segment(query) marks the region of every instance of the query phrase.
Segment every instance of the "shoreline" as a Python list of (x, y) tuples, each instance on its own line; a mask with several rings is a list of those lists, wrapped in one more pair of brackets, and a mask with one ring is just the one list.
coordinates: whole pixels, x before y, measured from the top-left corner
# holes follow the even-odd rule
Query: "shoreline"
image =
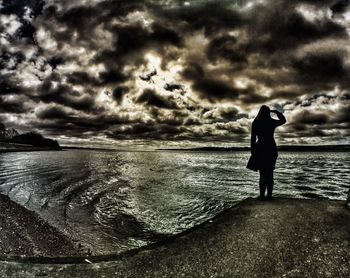
[[(278, 152), (350, 152), (350, 145), (318, 145), (320, 146), (312, 145), (280, 145), (277, 146)], [(199, 152), (203, 152), (201, 151), (208, 152), (250, 152), (250, 147), (199, 147), (195, 148), (159, 148), (155, 150), (162, 151), (178, 151)]]
[(14, 202), (6, 195), (0, 194), (0, 260), (4, 261), (9, 260), (19, 260), (31, 257), (48, 257), (77, 255), (82, 254), (82, 248), (72, 240), (54, 227), (50, 225), (36, 213), (25, 208)]
[(47, 147), (38, 147), (26, 144), (9, 143), (3, 142), (0, 141), (0, 153), (17, 152), (24, 152), (43, 151), (61, 151), (62, 149), (63, 148), (58, 149)]
[[(239, 153), (241, 152), (250, 153), (250, 150), (245, 149), (243, 150), (219, 150), (213, 149), (209, 150), (197, 149), (165, 149), (143, 150), (128, 150), (110, 149), (88, 148), (79, 147), (75, 148), (69, 148), (63, 147), (60, 149), (56, 149), (38, 148), (32, 147), (34, 148), (12, 149), (0, 149), (0, 153), (28, 152), (47, 151), (70, 151), (79, 150), (92, 151), (115, 152), (191, 152), (195, 153), (198, 152), (209, 153), (213, 152), (213, 153), (217, 152), (224, 153)], [(291, 152), (296, 153), (320, 153), (324, 152), (331, 153), (346, 153), (350, 152), (350, 149), (339, 150), (341, 149), (330, 150), (332, 149), (328, 149), (310, 150), (312, 149), (304, 150), (299, 149), (291, 150), (287, 150), (281, 149), (277, 151), (280, 153), (287, 153)]]
[(28, 152), (45, 151), (61, 151), (63, 150), (51, 149), (35, 148), (29, 148), (27, 149), (0, 149), (0, 154), (3, 153), (20, 152)]

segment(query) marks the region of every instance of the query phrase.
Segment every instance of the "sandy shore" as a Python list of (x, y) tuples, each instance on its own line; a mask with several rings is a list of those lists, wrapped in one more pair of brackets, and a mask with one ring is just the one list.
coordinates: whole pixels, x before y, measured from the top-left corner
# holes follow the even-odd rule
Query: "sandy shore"
[(35, 277), (39, 276), (50, 277), (313, 277), (350, 277), (350, 211), (341, 201), (320, 200), (276, 199), (271, 202), (264, 202), (253, 199), (246, 199), (237, 206), (222, 213), (216, 217), (188, 231), (164, 241), (135, 252), (130, 252), (121, 256), (109, 257), (107, 262), (100, 257), (88, 257), (86, 262), (81, 264), (83, 256), (68, 264), (37, 264), (0, 261), (0, 277)]
[(0, 256), (1, 260), (6, 260), (8, 258), (19, 256), (25, 257), (40, 256), (68, 256), (78, 254), (80, 251), (70, 239), (44, 221), (35, 213), (26, 209), (12, 201), (6, 196), (0, 194)]

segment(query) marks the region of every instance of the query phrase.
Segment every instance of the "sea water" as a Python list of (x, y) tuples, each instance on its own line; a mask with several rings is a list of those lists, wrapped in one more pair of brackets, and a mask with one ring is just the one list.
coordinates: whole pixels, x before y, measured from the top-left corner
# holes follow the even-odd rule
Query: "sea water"
[[(258, 173), (245, 168), (249, 156), (248, 152), (157, 151), (149, 152), (129, 152), (81, 150), (70, 150), (58, 152), (26, 152), (0, 154), (0, 193), (7, 195), (14, 201), (37, 213), (52, 225), (79, 241), (89, 248), (93, 254), (116, 253), (152, 243), (185, 230), (208, 219), (245, 198), (258, 196)], [(350, 173), (350, 153), (343, 152), (280, 152), (275, 171), (275, 179), (274, 196), (298, 198), (326, 198), (345, 201), (349, 187)]]

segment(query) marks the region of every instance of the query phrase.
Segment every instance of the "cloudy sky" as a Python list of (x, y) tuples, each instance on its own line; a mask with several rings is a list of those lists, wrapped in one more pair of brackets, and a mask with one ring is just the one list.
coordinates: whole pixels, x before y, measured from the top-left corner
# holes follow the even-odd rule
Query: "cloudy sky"
[(278, 144), (331, 144), (350, 143), (350, 5), (348, 0), (323, 0), (187, 1), (75, 0), (0, 0), (0, 121), (23, 132), (35, 130), (66, 145), (77, 145), (142, 148), (204, 146), (248, 146), (251, 122), (262, 103), (284, 111), (288, 122), (275, 133)]

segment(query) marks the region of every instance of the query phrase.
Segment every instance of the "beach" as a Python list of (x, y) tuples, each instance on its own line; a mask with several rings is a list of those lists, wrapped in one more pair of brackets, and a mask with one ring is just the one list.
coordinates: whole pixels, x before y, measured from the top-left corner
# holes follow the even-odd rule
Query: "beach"
[[(217, 216), (189, 230), (152, 245), (119, 255), (106, 257), (87, 257), (82, 254), (74, 259), (67, 260), (65, 264), (58, 260), (56, 265), (52, 259), (43, 257), (40, 263), (7, 261), (3, 259), (0, 263), (0, 274), (4, 277), (34, 277), (38, 276), (55, 277), (213, 277), (349, 277), (350, 273), (350, 211), (342, 201), (326, 200), (314, 200), (277, 198), (270, 202), (259, 201), (252, 198), (248, 198)], [(73, 246), (69, 251), (69, 246), (59, 254), (76, 253)], [(49, 251), (43, 247), (42, 255), (49, 255)], [(45, 236), (39, 236), (44, 241), (48, 240)]]
[(75, 244), (69, 237), (60, 232), (38, 216), (35, 212), (30, 211), (10, 200), (7, 196), (0, 194), (0, 260), (19, 260), (22, 258), (30, 257), (53, 256), (68, 256), (81, 254), (83, 249), (79, 248), (79, 244)]

